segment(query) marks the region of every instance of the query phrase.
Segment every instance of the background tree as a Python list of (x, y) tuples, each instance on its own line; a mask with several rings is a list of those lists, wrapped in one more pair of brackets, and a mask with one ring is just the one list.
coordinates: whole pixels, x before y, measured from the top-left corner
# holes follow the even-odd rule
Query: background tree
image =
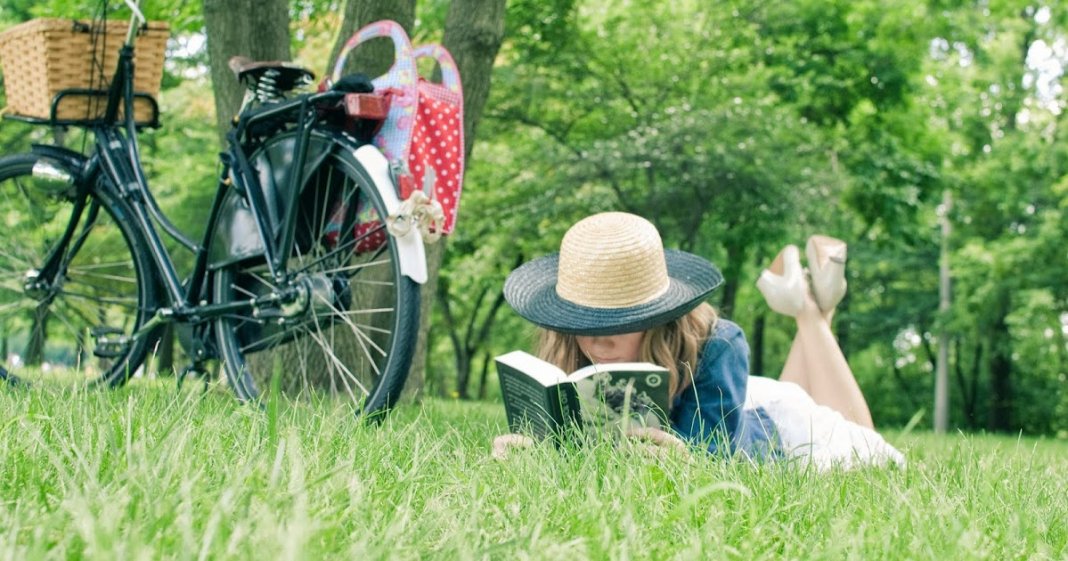
[[(836, 330), (881, 425), (904, 425), (930, 410), (938, 331), (949, 333), (951, 427), (1068, 434), (1068, 393), (1065, 388), (1068, 323), (1064, 213), (1068, 191), (1063, 70), (1068, 63), (1068, 12), (1062, 5), (1011, 0), (984, 3), (796, 0), (772, 6), (727, 0), (714, 3), (605, 0), (381, 1), (291, 0), (285, 23), (276, 11), (273, 25), (289, 39), (271, 41), (319, 72), (356, 27), (384, 16), (404, 22), (416, 42), (444, 42), (460, 63), (467, 99), (468, 169), (458, 228), (447, 244), (431, 248), (431, 267), (441, 260), (440, 283), (425, 286), (424, 305), (434, 311), (424, 329), (426, 375), (426, 388), (437, 395), (493, 397), (492, 356), (532, 344), (533, 330), (499, 301), (500, 287), (516, 262), (553, 251), (567, 226), (587, 213), (619, 208), (650, 216), (660, 225), (668, 244), (707, 256), (721, 266), (728, 280), (713, 302), (748, 330), (755, 373), (777, 374), (794, 330), (789, 319), (769, 314), (752, 281), (780, 248), (820, 230), (850, 243), (849, 294), (837, 314)], [(175, 33), (164, 82), (164, 128), (142, 136), (155, 194), (181, 224), (196, 232), (200, 220), (193, 211), (211, 192), (215, 144), (210, 115), (233, 113), (212, 106), (206, 52), (197, 41), (244, 24), (221, 11), (222, 1), (151, 0), (151, 18), (169, 20)], [(100, 3), (87, 0), (0, 0), (0, 21), (9, 24), (36, 16), (91, 15)], [(938, 311), (939, 219), (951, 220), (950, 257), (955, 299), (947, 314)], [(47, 138), (46, 131), (6, 124), (0, 128), (0, 146), (12, 147)], [(24, 326), (0, 325), (0, 349), (24, 346)], [(374, 69), (374, 43), (355, 53), (356, 66)], [(954, 198), (952, 211), (941, 208), (944, 191)], [(252, 53), (241, 53), (284, 59), (286, 52)]]
[(249, 57), (254, 60), (291, 60), (289, 2), (285, 0), (203, 0), (203, 10), (211, 79), (215, 100), (216, 118), (220, 139), (224, 138), (233, 117), (240, 106), (244, 90), (228, 66), (230, 58), (237, 55)]
[[(516, 252), (531, 256), (552, 251), (564, 228), (583, 214), (613, 208), (631, 209), (655, 218), (670, 243), (710, 256), (736, 281), (719, 295), (721, 307), (748, 323), (757, 370), (775, 375), (793, 327), (784, 317), (761, 318), (765, 307), (750, 283), (779, 247), (821, 230), (850, 240), (850, 293), (838, 318), (838, 333), (882, 422), (903, 424), (930, 407), (935, 327), (952, 321), (969, 347), (953, 353), (953, 372), (970, 373), (973, 356), (983, 378), (969, 378), (970, 398), (954, 394), (955, 412), (967, 403), (979, 418), (990, 419), (987, 394), (992, 386), (982, 335), (957, 307), (950, 318), (937, 315), (940, 193), (959, 189), (958, 199), (975, 199), (968, 186), (980, 181), (1005, 196), (991, 200), (1011, 224), (1021, 224), (1014, 216), (1047, 209), (1041, 223), (1061, 217), (1053, 210), (1064, 171), (1045, 164), (1041, 154), (1057, 155), (1057, 122), (1044, 117), (1064, 99), (1035, 108), (1024, 55), (1042, 38), (1049, 45), (1063, 44), (1064, 16), (1010, 1), (986, 13), (967, 3), (885, 5), (874, 3), (793, 2), (775, 9), (728, 3), (699, 8), (686, 2), (673, 4), (558, 1), (537, 6), (515, 1), (509, 7), (509, 30), (488, 114), (493, 174), (504, 192), (464, 200), (486, 210), (486, 226), (464, 224), (481, 236), (470, 252), (449, 261), (450, 303), (478, 321), (480, 280), (460, 281), (472, 269), (503, 278)], [(1038, 370), (1063, 373), (1064, 304), (1045, 276), (1058, 272), (1064, 256), (1041, 264), (1027, 260), (1039, 289), (1000, 307), (969, 280), (1011, 288), (1012, 281), (967, 267), (959, 250), (953, 257), (961, 303), (973, 298), (988, 311), (1010, 312), (1004, 325), (991, 324), (998, 334), (1033, 321), (1014, 318), (1036, 301), (1054, 303), (1047, 315), (1033, 319), (1048, 335), (1033, 340), (1055, 358)], [(1028, 108), (1033, 123), (1019, 131), (1031, 143), (1046, 137), (1031, 152), (1018, 151), (991, 165), (1034, 192), (1006, 207), (1005, 177), (960, 161), (963, 133), (1006, 134), (998, 115), (1012, 107)], [(500, 352), (522, 340), (506, 310), (487, 352)], [(974, 46), (1007, 44), (1005, 59), (971, 51)], [(953, 213), (952, 220), (989, 228), (991, 221), (962, 215), (965, 203)], [(982, 70), (984, 92), (975, 92), (970, 78), (948, 79)], [(972, 103), (1014, 90), (1021, 100)], [(1047, 407), (1063, 402), (1064, 391), (1046, 391)], [(1036, 327), (997, 337), (1005, 345)], [(494, 231), (505, 231), (500, 245), (490, 241)], [(751, 230), (731, 219), (752, 219)], [(689, 131), (685, 113), (697, 115)], [(1051, 234), (1041, 248), (1063, 237)], [(1031, 379), (1026, 387), (1050, 388)], [(1001, 239), (1005, 229), (987, 235)], [(1027, 256), (1018, 243), (1007, 244)]]
[[(470, 167), (478, 124), (490, 89), (492, 67), (503, 38), (505, 0), (451, 0), (444, 23), (444, 32), (441, 42), (454, 58), (460, 72), (464, 94), (465, 160)], [(430, 321), (430, 311), (436, 295), (439, 270), (446, 242), (427, 246), (428, 280), (422, 289), (419, 336), (406, 391), (415, 396), (421, 391), (427, 366), (426, 351)], [(419, 31), (413, 32), (414, 2), (397, 2), (382, 0), (373, 2), (349, 2), (342, 31), (334, 48), (336, 54), (352, 33), (367, 23), (383, 19), (394, 19), (408, 30), (410, 36), (420, 36)], [(372, 50), (357, 49), (349, 68), (373, 69), (365, 72), (373, 77), (388, 69), (393, 53), (391, 46), (387, 43)], [(468, 179), (466, 190), (471, 191), (472, 185)]]

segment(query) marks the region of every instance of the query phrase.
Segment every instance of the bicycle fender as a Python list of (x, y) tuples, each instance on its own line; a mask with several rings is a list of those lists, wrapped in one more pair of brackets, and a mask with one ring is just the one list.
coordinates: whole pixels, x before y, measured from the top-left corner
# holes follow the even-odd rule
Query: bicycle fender
[(67, 170), (74, 174), (82, 173), (88, 160), (84, 154), (59, 146), (39, 144), (33, 144), (31, 148), (32, 152), (49, 158), (65, 166)]
[[(372, 145), (366, 144), (354, 150), (351, 154), (367, 171), (384, 202), (390, 215), (397, 213), (401, 203), (391, 176), (388, 162), (383, 154)], [(402, 273), (418, 284), (425, 284), (428, 276), (424, 243), (421, 236), (416, 228), (412, 228), (404, 236), (395, 236), (399, 255), (399, 263)]]
[[(214, 270), (247, 258), (263, 256), (266, 249), (255, 219), (245, 196), (232, 188), (225, 195), (221, 202), (208, 257), (209, 269)], [(286, 169), (285, 165), (275, 165), (275, 162), (285, 162), (294, 149), (295, 137), (289, 136), (271, 144), (253, 156), (251, 164), (255, 172), (267, 206), (265, 210), (269, 224), (276, 225), (280, 222), (282, 201), (288, 200)], [(328, 138), (313, 135), (309, 140), (308, 154), (304, 172), (305, 177), (309, 176), (328, 154), (332, 144)]]

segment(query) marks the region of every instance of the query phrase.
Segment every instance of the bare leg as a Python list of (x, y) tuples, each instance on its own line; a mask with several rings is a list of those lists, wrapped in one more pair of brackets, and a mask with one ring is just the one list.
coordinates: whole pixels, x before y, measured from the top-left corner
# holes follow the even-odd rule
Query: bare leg
[(796, 247), (788, 246), (778, 255), (770, 267), (762, 273), (757, 285), (771, 308), (780, 313), (795, 317), (798, 329), (779, 380), (798, 384), (819, 404), (832, 408), (848, 419), (862, 426), (873, 427), (870, 411), (863, 395), (830, 327), (830, 322), (834, 314), (834, 307), (844, 294), (845, 286), (843, 274), (845, 243), (825, 236), (814, 236), (810, 241), (809, 260), (822, 259), (818, 250), (830, 248), (834, 251), (835, 259), (833, 263), (823, 262), (818, 274), (819, 288), (828, 304), (827, 309), (822, 310), (800, 265)]
[(808, 367), (799, 338), (795, 336), (793, 340), (785, 363), (779, 378), (780, 381), (795, 383), (807, 392), (811, 394), (808, 377), (806, 370)]
[[(800, 357), (797, 361), (806, 374), (807, 386), (802, 386), (810, 395), (816, 403), (829, 407), (839, 412), (847, 419), (865, 427), (873, 428), (873, 423), (868, 405), (832, 331), (829, 324), (810, 293), (806, 293), (805, 304), (801, 312), (796, 318), (798, 330), (793, 341)], [(787, 365), (796, 368), (788, 358)], [(791, 358), (795, 354), (791, 348)], [(784, 374), (788, 373), (784, 366)]]

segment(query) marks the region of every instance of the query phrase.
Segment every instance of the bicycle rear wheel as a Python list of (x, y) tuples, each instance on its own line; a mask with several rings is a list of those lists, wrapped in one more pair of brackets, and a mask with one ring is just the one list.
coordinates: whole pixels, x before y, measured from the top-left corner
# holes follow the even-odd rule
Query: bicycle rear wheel
[(409, 371), (418, 325), (420, 297), (418, 284), (401, 273), (398, 247), (378, 217), (387, 216), (386, 207), (367, 172), (353, 157), (339, 150), (324, 159), (301, 186), (294, 246), (280, 278), (272, 278), (262, 258), (232, 264), (214, 272), (214, 298), (220, 304), (247, 301), (275, 293), (298, 293), (292, 301), (273, 308), (254, 308), (247, 313), (227, 315), (216, 321), (217, 344), (231, 385), (241, 400), (257, 399), (271, 382), (288, 394), (328, 393), (352, 399), (360, 415), (388, 409), (398, 398)]
[[(45, 171), (63, 172), (62, 164), (39, 154), (24, 154), (0, 158), (0, 333), (11, 356), (0, 358), (30, 366), (70, 366), (93, 381), (111, 385), (122, 385), (142, 362), (148, 348), (145, 339), (133, 340), (131, 336), (148, 320), (155, 295), (147, 254), (139, 243), (122, 202), (110, 198), (106, 190), (93, 189), (67, 244), (59, 244), (75, 213), (78, 187)], [(62, 257), (51, 271), (43, 269), (50, 255), (61, 250)]]

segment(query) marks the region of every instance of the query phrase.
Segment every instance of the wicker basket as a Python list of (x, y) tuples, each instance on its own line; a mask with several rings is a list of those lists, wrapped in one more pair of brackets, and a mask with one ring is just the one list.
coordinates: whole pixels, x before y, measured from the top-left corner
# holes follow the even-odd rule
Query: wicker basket
[[(125, 21), (109, 21), (104, 25), (71, 20), (46, 18), (33, 20), (13, 27), (0, 34), (0, 65), (3, 71), (8, 110), (16, 115), (47, 120), (51, 118), (53, 98), (62, 91), (76, 88), (106, 90), (118, 65), (118, 53), (130, 25)], [(135, 41), (134, 91), (155, 98), (160, 90), (166, 41), (169, 35), (167, 23), (151, 21)], [(63, 96), (56, 111), (55, 119), (61, 121), (88, 121), (102, 117), (106, 104), (106, 95), (81, 95)], [(150, 122), (156, 117), (153, 102), (147, 99), (135, 99), (135, 117), (138, 122)]]

